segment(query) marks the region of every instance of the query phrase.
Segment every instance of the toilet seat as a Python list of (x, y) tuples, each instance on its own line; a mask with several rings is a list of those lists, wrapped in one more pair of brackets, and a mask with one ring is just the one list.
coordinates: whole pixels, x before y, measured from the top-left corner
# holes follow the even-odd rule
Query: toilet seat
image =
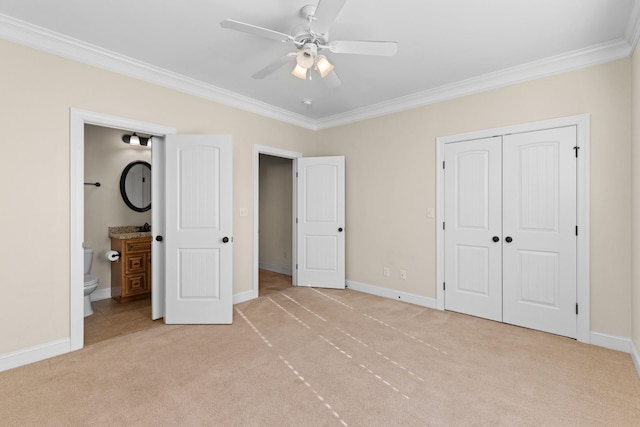
[(84, 285), (85, 287), (95, 285), (98, 283), (98, 278), (97, 276), (89, 275), (85, 275), (84, 278)]

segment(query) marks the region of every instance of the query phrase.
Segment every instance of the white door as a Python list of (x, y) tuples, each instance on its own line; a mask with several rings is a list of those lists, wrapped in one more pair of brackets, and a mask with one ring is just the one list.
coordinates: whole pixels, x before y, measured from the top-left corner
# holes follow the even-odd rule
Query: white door
[(449, 144), (445, 145), (445, 198), (445, 309), (575, 338), (577, 334), (576, 295), (577, 242), (576, 237), (576, 160), (574, 147), (576, 143), (576, 127), (566, 127)]
[(445, 253), (445, 309), (469, 314), (498, 321), (502, 321), (502, 248), (501, 244), (502, 212), (502, 196), (500, 187), (502, 179), (501, 136), (478, 140), (446, 144), (445, 149)]
[(196, 135), (167, 135), (165, 146), (166, 228), (164, 237), (166, 282), (165, 303), (165, 323), (178, 324), (232, 324), (232, 142), (230, 136)]
[(345, 160), (343, 156), (339, 157), (301, 158), (297, 160), (297, 278), (298, 285), (341, 289), (345, 287)]
[(503, 322), (528, 327), (569, 337), (577, 337), (576, 307), (576, 160), (574, 148), (576, 144), (576, 127), (554, 129), (504, 136), (503, 231), (504, 235), (503, 256), (504, 261), (503, 276)]
[(152, 165), (151, 169), (152, 177), (151, 181), (152, 185), (152, 203), (151, 207), (152, 213), (152, 228), (153, 236), (151, 244), (151, 281), (152, 289), (151, 293), (152, 303), (152, 319), (155, 320), (164, 317), (165, 307), (165, 246), (163, 241), (157, 241), (155, 236), (165, 236), (165, 205), (164, 201), (165, 191), (165, 160), (164, 156), (165, 152), (165, 142), (164, 138), (158, 137), (152, 137)]

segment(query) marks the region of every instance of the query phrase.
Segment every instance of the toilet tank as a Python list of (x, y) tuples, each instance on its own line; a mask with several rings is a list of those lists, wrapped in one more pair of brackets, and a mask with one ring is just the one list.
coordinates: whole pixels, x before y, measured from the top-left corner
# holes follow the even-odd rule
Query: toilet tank
[(84, 274), (87, 275), (89, 274), (91, 269), (93, 256), (93, 252), (94, 252), (92, 248), (84, 248)]

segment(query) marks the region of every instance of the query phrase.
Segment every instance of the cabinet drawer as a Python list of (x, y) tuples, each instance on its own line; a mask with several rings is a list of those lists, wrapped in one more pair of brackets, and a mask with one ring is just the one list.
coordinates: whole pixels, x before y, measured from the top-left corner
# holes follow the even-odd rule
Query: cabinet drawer
[(122, 297), (126, 297), (139, 294), (148, 293), (149, 291), (149, 283), (148, 285), (146, 274), (141, 274), (139, 275), (130, 275), (126, 276), (123, 285), (123, 290)]
[(151, 243), (150, 239), (134, 239), (130, 240), (127, 240), (125, 244), (125, 253), (137, 252), (141, 252), (150, 251)]
[(139, 254), (132, 254), (127, 256), (125, 260), (126, 265), (125, 266), (125, 274), (131, 274), (142, 273), (146, 272), (147, 268), (147, 257), (145, 253)]

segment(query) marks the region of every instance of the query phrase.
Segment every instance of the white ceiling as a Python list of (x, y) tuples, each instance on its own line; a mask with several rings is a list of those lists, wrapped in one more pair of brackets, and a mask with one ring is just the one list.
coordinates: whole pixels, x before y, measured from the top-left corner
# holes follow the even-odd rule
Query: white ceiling
[[(336, 89), (328, 89), (319, 77), (306, 81), (295, 78), (287, 65), (260, 81), (250, 76), (294, 48), (290, 45), (219, 27), (222, 19), (233, 19), (289, 34), (294, 25), (305, 22), (298, 14), (301, 7), (316, 0), (193, 0), (189, 1), (169, 0), (0, 0), (0, 37), (25, 44), (306, 127), (317, 129), (383, 114), (533, 78), (627, 57), (631, 54), (638, 38), (640, 7), (638, 0), (415, 0), (348, 0), (330, 31), (330, 40), (389, 40), (398, 42), (398, 53), (394, 58), (326, 53), (344, 84)], [(303, 104), (302, 99), (312, 99), (311, 107)]]

